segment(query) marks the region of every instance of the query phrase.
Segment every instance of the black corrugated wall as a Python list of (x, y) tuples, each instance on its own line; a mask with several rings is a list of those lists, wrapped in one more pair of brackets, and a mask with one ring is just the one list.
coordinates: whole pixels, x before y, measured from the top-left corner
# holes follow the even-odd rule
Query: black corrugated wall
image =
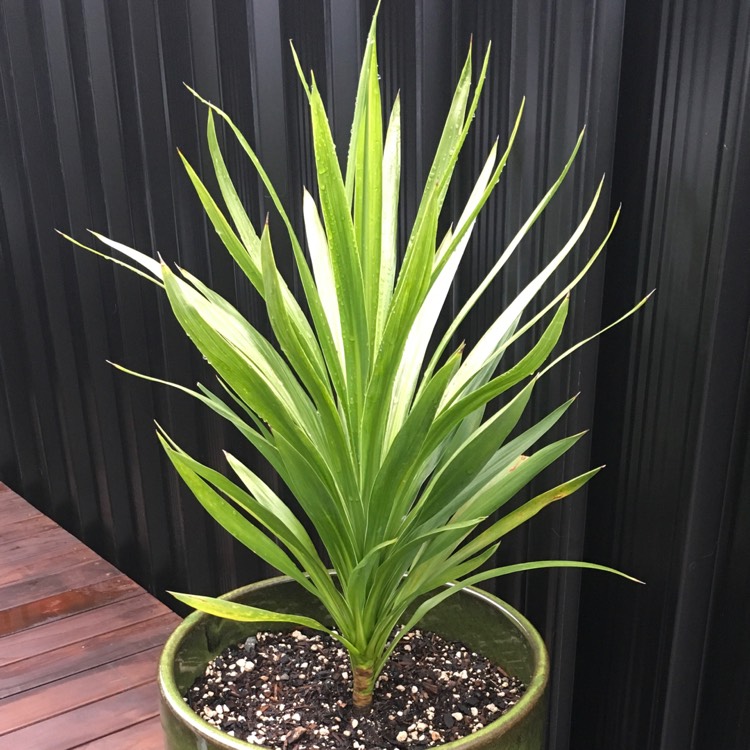
[[(402, 92), (404, 145), (400, 236), (407, 233), (469, 38), (479, 53), (493, 40), (490, 76), (452, 195), (457, 208), (497, 134), (503, 142), (524, 94), (527, 106), (520, 136), (497, 194), (480, 220), (451, 304), (460, 305), (558, 173), (585, 123), (587, 140), (568, 181), (521, 249), (514, 267), (493, 286), (463, 334), (470, 342), (521, 282), (570, 235), (605, 171), (606, 197), (567, 271), (597, 247), (617, 203), (625, 208), (608, 253), (574, 295), (567, 340), (576, 341), (622, 313), (654, 286), (658, 295), (644, 313), (567, 363), (538, 389), (537, 415), (579, 390), (584, 393), (564, 429), (595, 427), (589, 440), (544, 479), (545, 485), (597, 462), (609, 464), (588, 491), (549, 511), (506, 545), (502, 559), (580, 557), (618, 566), (648, 581), (645, 588), (593, 573), (538, 573), (503, 582), (498, 591), (523, 609), (543, 632), (554, 658), (549, 750), (739, 750), (750, 745), (750, 552), (750, 399), (750, 248), (750, 127), (748, 85), (750, 10), (742, 0), (713, 3), (696, 0), (535, 0), (384, 0), (378, 35), (385, 101)], [(235, 435), (179, 394), (121, 375), (105, 359), (189, 385), (209, 377), (154, 288), (63, 242), (54, 227), (83, 238), (87, 227), (185, 266), (227, 295), (262, 329), (266, 325), (255, 297), (207, 225), (177, 156), (178, 147), (211, 184), (203, 132), (206, 120), (182, 81), (228, 110), (255, 146), (296, 222), (302, 185), (314, 187), (311, 146), (303, 98), (286, 42), (293, 39), (305, 67), (314, 69), (328, 105), (340, 152), (347, 142), (359, 57), (374, 1), (364, 0), (0, 0), (0, 478), (156, 594), (170, 588), (210, 594), (268, 574), (262, 563), (215, 528), (180, 484), (157, 447), (152, 420), (165, 424), (185, 448), (220, 466), (223, 446), (243, 453)], [(253, 217), (260, 219), (270, 207), (266, 194), (231, 138), (226, 139), (227, 161)], [(293, 283), (291, 257), (279, 265)]]

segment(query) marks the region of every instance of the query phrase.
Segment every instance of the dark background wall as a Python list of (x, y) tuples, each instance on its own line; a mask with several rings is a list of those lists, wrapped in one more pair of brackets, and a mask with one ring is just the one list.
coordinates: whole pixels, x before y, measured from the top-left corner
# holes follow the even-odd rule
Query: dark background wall
[[(655, 286), (659, 293), (644, 313), (566, 363), (541, 387), (535, 415), (581, 389), (584, 393), (565, 430), (594, 426), (589, 442), (543, 479), (544, 485), (597, 462), (609, 464), (589, 488), (509, 540), (502, 559), (578, 557), (615, 565), (647, 581), (645, 588), (592, 573), (537, 573), (502, 582), (496, 590), (522, 608), (544, 633), (554, 661), (549, 748), (556, 750), (706, 750), (750, 745), (750, 545), (750, 344), (750, 211), (750, 121), (748, 87), (750, 8), (741, 0), (585, 0), (513, 2), (509, 0), (384, 0), (379, 31), (383, 91), (388, 102), (401, 89), (405, 136), (400, 232), (408, 231), (468, 40), (481, 52), (493, 40), (490, 79), (452, 191), (453, 208), (461, 204), (495, 134), (503, 141), (523, 95), (527, 106), (519, 139), (500, 187), (480, 222), (450, 303), (459, 307), (562, 167), (581, 127), (587, 125), (586, 143), (567, 183), (522, 247), (514, 266), (492, 288), (462, 335), (471, 341), (514, 291), (570, 235), (603, 172), (608, 173), (604, 203), (558, 284), (597, 246), (617, 203), (625, 209), (607, 254), (575, 294), (567, 341), (578, 340), (619, 315)], [(367, 0), (0, 0), (0, 478), (160, 597), (167, 588), (211, 594), (268, 574), (261, 562), (217, 530), (178, 482), (157, 448), (152, 420), (165, 424), (185, 447), (220, 467), (222, 446), (241, 453), (236, 436), (179, 394), (122, 376), (105, 359), (188, 385), (209, 378), (154, 289), (63, 242), (54, 227), (83, 238), (88, 227), (187, 267), (230, 297), (265, 331), (258, 300), (233, 268), (205, 220), (175, 152), (178, 146), (210, 183), (203, 114), (181, 83), (185, 81), (230, 112), (255, 146), (297, 223), (301, 186), (314, 186), (311, 147), (303, 97), (288, 50), (289, 37), (322, 86), (341, 152), (347, 142), (359, 57), (374, 2)], [(254, 218), (269, 210), (268, 198), (231, 138), (226, 140), (227, 161)], [(281, 264), (293, 283), (291, 258)]]

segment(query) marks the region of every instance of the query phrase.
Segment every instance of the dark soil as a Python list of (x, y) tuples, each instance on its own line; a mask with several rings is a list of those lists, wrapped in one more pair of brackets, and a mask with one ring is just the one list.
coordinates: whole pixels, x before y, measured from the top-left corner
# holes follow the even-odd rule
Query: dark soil
[(399, 643), (377, 683), (371, 712), (365, 716), (356, 715), (351, 708), (351, 668), (346, 651), (328, 636), (298, 631), (290, 633), (261, 633), (227, 649), (208, 666), (204, 676), (195, 681), (185, 700), (198, 715), (234, 737), (281, 750), (340, 750), (392, 750), (398, 748), (417, 750), (443, 744), (470, 734), (503, 715), (523, 694), (526, 686), (462, 644), (447, 642), (435, 634), (414, 630)]

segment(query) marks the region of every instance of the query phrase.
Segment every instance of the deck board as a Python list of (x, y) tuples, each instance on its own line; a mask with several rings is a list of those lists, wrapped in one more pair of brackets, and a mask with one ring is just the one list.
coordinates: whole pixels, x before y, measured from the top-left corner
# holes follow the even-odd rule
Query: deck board
[(0, 706), (0, 736), (34, 723), (38, 720), (39, 705), (46, 705), (46, 719), (118, 694), (129, 688), (152, 682), (154, 678), (154, 665), (158, 659), (161, 648), (156, 647), (72, 676), (28, 690), (3, 700)]
[[(146, 684), (130, 688), (120, 693), (49, 718), (39, 720), (23, 728), (0, 737), (0, 750), (17, 750), (24, 748), (39, 750), (71, 750), (158, 715), (158, 689), (155, 680)], [(130, 746), (124, 745), (123, 750)]]
[[(140, 587), (124, 575), (115, 573), (105, 561), (96, 561), (59, 573), (52, 574), (43, 578), (20, 582), (0, 588), (0, 637), (30, 627), (52, 621), (108, 603), (133, 596), (140, 591)], [(87, 581), (84, 585), (75, 585), (82, 580)]]
[(180, 618), (104, 560), (0, 483), (0, 749), (70, 750), (74, 748), (162, 750), (163, 742), (158, 716), (157, 661), (163, 643)]
[(0, 638), (0, 666), (32, 657), (51, 649), (52, 644), (57, 648), (87, 640), (104, 632), (117, 629), (129, 624), (149, 619), (164, 613), (163, 605), (144, 592), (127, 599), (72, 615), (51, 623), (29, 628)]
[(55, 529), (60, 528), (52, 520), (40, 514), (13, 523), (4, 525), (2, 535), (4, 544), (10, 544), (22, 539), (29, 537), (33, 537), (50, 529)]
[(132, 750), (162, 750), (163, 744), (157, 733), (161, 731), (158, 717), (155, 717), (99, 739), (94, 742), (81, 745), (77, 750), (121, 750), (125, 748)]

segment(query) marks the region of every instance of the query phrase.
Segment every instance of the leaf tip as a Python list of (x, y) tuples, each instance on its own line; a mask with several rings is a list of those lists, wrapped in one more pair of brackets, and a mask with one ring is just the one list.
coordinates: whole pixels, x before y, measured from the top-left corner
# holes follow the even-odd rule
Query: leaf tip
[(213, 106), (210, 101), (206, 99), (202, 96), (192, 87), (188, 83), (183, 81), (183, 84), (188, 91), (197, 99), (204, 104), (210, 107)]

